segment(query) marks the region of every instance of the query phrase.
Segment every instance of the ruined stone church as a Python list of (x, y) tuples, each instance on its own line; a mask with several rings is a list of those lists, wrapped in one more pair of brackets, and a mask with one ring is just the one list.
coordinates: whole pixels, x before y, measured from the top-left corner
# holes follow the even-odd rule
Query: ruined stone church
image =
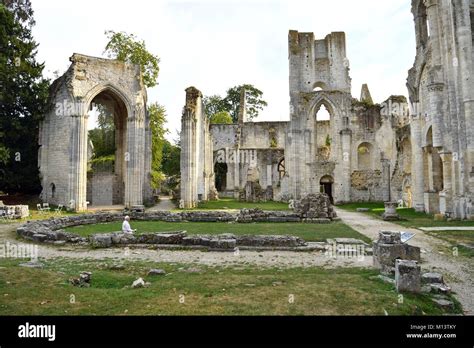
[[(290, 201), (311, 193), (326, 192), (334, 203), (381, 201), (403, 201), (404, 205), (422, 211), (463, 219), (473, 217), (474, 175), (474, 104), (473, 59), (474, 0), (412, 0), (412, 10), (415, 24), (417, 51), (414, 66), (409, 72), (407, 82), (409, 101), (402, 96), (392, 96), (379, 105), (374, 103), (367, 85), (362, 86), (360, 98), (351, 96), (350, 66), (346, 51), (346, 35), (342, 32), (334, 32), (323, 38), (317, 38), (311, 33), (289, 32), (288, 41), (290, 105), (288, 122), (253, 122), (247, 119), (245, 93), (241, 95), (239, 118), (237, 124), (211, 124), (204, 112), (201, 92), (193, 86), (187, 89), (182, 118), (181, 141), (181, 203), (184, 208), (195, 207), (198, 202), (227, 196), (249, 201), (264, 200)], [(87, 203), (106, 205), (122, 204), (128, 207), (141, 205), (151, 198), (150, 180), (151, 138), (146, 103), (146, 93), (138, 67), (115, 61), (74, 54), (70, 69), (51, 86), (51, 110), (46, 116), (40, 130), (40, 170), (43, 189), (42, 198), (45, 202), (67, 204), (71, 202), (76, 210), (87, 210)], [(88, 171), (87, 112), (94, 101), (108, 105), (114, 114), (116, 152), (114, 165), (106, 170)], [(320, 117), (326, 109), (330, 118)], [(61, 102), (65, 106), (58, 112)]]
[[(203, 112), (201, 92), (193, 87), (186, 89), (186, 103), (182, 120), (181, 196), (185, 207), (194, 207), (199, 200), (212, 199), (216, 194), (248, 200), (281, 200), (298, 199), (309, 193), (326, 192), (335, 203), (374, 201), (402, 201), (405, 206), (430, 213), (438, 213), (457, 218), (471, 218), (474, 187), (474, 151), (473, 14), (474, 0), (412, 0), (417, 42), (417, 53), (415, 63), (408, 76), (409, 104), (403, 96), (392, 96), (378, 106), (373, 103), (368, 87), (364, 85), (359, 99), (352, 98), (345, 35), (341, 32), (331, 33), (323, 39), (316, 39), (312, 33), (288, 32), (290, 108), (290, 122), (249, 122), (245, 116), (245, 95), (241, 99), (241, 109), (238, 123), (230, 125), (210, 125)], [(329, 120), (318, 118), (318, 112), (323, 106), (330, 114)]]

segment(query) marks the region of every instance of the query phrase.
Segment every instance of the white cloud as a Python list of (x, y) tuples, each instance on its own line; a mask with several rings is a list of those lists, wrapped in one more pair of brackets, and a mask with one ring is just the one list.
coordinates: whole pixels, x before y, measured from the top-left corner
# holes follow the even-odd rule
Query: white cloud
[(39, 45), (39, 58), (45, 61), (47, 70), (51, 75), (54, 70), (66, 71), (68, 59), (74, 52), (101, 56), (106, 43), (105, 30), (126, 31), (132, 33), (145, 40), (147, 47), (161, 57), (159, 85), (149, 91), (149, 102), (156, 101), (166, 106), (168, 113), (168, 126), (173, 134), (179, 128), (185, 88), (194, 85), (207, 95), (224, 94), (226, 89), (238, 84), (252, 83), (262, 90), (269, 105), (259, 120), (288, 120), (288, 86), (287, 35), (289, 29), (314, 32), (319, 39), (332, 31), (346, 31), (348, 55), (350, 62), (354, 96), (359, 97), (361, 83), (368, 83), (373, 97), (379, 103), (392, 94), (406, 94), (405, 82), (407, 71), (412, 64), (415, 52), (414, 30), (409, 0), (335, 0), (331, 1), (313, 0), (274, 0), (246, 1), (236, 0), (150, 1), (84, 0), (73, 2), (59, 0), (39, 1), (33, 0), (37, 25), (33, 30)]

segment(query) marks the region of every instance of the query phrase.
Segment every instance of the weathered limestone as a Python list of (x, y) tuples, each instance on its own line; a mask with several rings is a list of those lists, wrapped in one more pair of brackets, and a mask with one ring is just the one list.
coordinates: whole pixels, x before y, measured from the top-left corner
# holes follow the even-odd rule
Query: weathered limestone
[[(105, 187), (109, 188), (108, 202), (101, 201), (97, 203), (122, 204), (128, 207), (139, 205), (151, 198), (150, 176), (151, 160), (151, 134), (148, 126), (149, 120), (146, 110), (147, 95), (138, 66), (117, 61), (75, 54), (70, 58), (71, 65), (66, 73), (55, 81), (50, 88), (50, 108), (40, 126), (40, 140), (39, 161), (43, 191), (41, 195), (42, 200), (51, 204), (61, 204), (77, 211), (87, 210), (87, 200), (93, 205), (92, 197), (87, 198), (87, 186), (93, 185), (91, 180), (88, 184), (87, 175), (88, 150), (87, 131), (88, 113), (93, 103), (106, 104), (113, 114), (116, 131), (116, 143), (115, 164), (112, 177)], [(112, 194), (111, 188), (117, 195)]]
[[(232, 197), (246, 201), (276, 200), (285, 201), (302, 198), (308, 194), (327, 193), (332, 203), (356, 201), (387, 201), (389, 196), (396, 200), (403, 199), (411, 206), (411, 165), (406, 165), (406, 157), (411, 155), (411, 144), (404, 131), (408, 122), (407, 113), (408, 107), (404, 97), (391, 97), (381, 105), (374, 105), (368, 86), (363, 85), (360, 101), (352, 97), (345, 38), (344, 32), (334, 32), (321, 39), (316, 39), (313, 33), (301, 33), (292, 30), (288, 34), (290, 102), (290, 122), (258, 122), (247, 120), (245, 90), (241, 95), (238, 123), (229, 125), (209, 125), (204, 121), (208, 118), (202, 113), (200, 92), (194, 88), (188, 89), (185, 110), (183, 114), (181, 135), (182, 151), (181, 167), (182, 173), (181, 190), (184, 208), (194, 206), (199, 199), (206, 200), (217, 196), (208, 194), (214, 184), (221, 197)], [(323, 106), (330, 113), (330, 120), (321, 120), (318, 113)], [(204, 166), (204, 170), (195, 171), (197, 162)], [(195, 190), (200, 187), (206, 188), (200, 196)], [(383, 157), (388, 165), (383, 175)], [(398, 184), (391, 188), (387, 183), (391, 180)], [(404, 138), (406, 146), (399, 146)], [(209, 141), (209, 146), (199, 146)], [(209, 152), (211, 161), (207, 164)]]
[(202, 99), (202, 93), (197, 89), (193, 87), (186, 88), (186, 103), (183, 110), (181, 134), (181, 199), (183, 202), (183, 208), (194, 208), (200, 200), (208, 201), (214, 191), (213, 145), (209, 132), (209, 119), (204, 113)]
[(473, 217), (472, 203), (474, 192), (474, 82), (472, 78), (474, 71), (472, 36), (473, 9), (471, 0), (442, 1), (436, 0), (413, 0), (412, 11), (414, 16), (417, 42), (417, 52), (414, 66), (409, 72), (407, 84), (412, 105), (411, 129), (413, 157), (413, 191), (416, 210), (435, 214), (440, 213), (452, 218), (469, 219)]
[(393, 221), (398, 220), (401, 218), (400, 217), (396, 210), (398, 206), (398, 203), (396, 202), (386, 202), (384, 203), (385, 207), (385, 211), (382, 215), (383, 219), (386, 221)]
[(395, 266), (395, 282), (396, 288), (398, 292), (406, 292), (417, 293), (421, 292), (421, 285), (420, 276), (421, 268), (416, 261), (401, 260), (397, 259)]
[(294, 203), (294, 212), (306, 221), (314, 219), (332, 219), (337, 217), (330, 200), (329, 196), (320, 192), (319, 194), (311, 194), (307, 195), (300, 200), (296, 200)]
[(373, 261), (376, 268), (381, 270), (382, 273), (389, 274), (393, 273), (395, 269), (395, 262), (399, 259), (401, 260), (420, 261), (420, 248), (413, 246), (401, 242), (401, 236), (400, 232), (381, 231), (379, 234), (379, 239), (373, 242)]

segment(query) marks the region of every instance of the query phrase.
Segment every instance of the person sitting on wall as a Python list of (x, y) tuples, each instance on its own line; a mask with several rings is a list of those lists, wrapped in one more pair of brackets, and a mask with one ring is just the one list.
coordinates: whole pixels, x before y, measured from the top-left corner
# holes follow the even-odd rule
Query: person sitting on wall
[(136, 232), (136, 229), (132, 230), (129, 221), (130, 221), (130, 217), (129, 216), (125, 216), (122, 226), (122, 232), (124, 233), (128, 233), (132, 234), (132, 233)]

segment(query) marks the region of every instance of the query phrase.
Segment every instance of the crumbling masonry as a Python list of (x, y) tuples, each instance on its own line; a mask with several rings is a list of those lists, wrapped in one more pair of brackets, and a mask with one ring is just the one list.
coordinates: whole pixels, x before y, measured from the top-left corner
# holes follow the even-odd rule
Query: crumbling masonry
[[(360, 100), (351, 97), (351, 84), (344, 32), (331, 33), (323, 39), (316, 39), (312, 33), (289, 32), (288, 50), (289, 58), (290, 122), (248, 122), (245, 117), (245, 104), (243, 99), (240, 121), (232, 125), (211, 125), (200, 133), (209, 132), (215, 166), (206, 165), (205, 173), (214, 172), (215, 186), (220, 195), (249, 200), (271, 199), (285, 201), (299, 199), (307, 194), (325, 191), (335, 203), (362, 201), (403, 201), (404, 205), (424, 212), (462, 219), (472, 219), (474, 215), (474, 71), (473, 60), (474, 0), (412, 0), (412, 7), (416, 30), (417, 52), (414, 66), (409, 72), (407, 85), (410, 99), (409, 105), (404, 97), (394, 95), (380, 105), (374, 105), (367, 85), (363, 85)], [(194, 206), (198, 200), (209, 196), (209, 192), (205, 190), (198, 194), (183, 196), (184, 206)], [(323, 105), (331, 115), (330, 120), (320, 120), (316, 114)], [(187, 182), (182, 182), (182, 192), (188, 192)], [(182, 160), (182, 170), (186, 171), (189, 163)], [(183, 154), (190, 150), (184, 145)], [(210, 190), (214, 189), (211, 183), (206, 186)]]

